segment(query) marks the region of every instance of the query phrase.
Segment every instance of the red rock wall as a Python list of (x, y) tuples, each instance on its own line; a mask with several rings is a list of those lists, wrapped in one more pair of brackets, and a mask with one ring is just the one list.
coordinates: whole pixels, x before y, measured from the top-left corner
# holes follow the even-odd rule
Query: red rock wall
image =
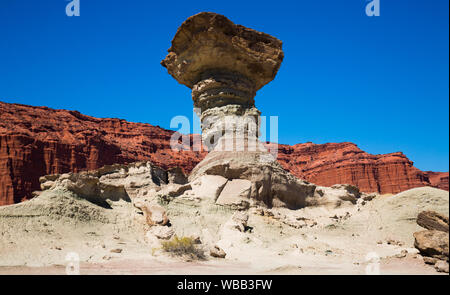
[[(76, 111), (56, 110), (44, 107), (36, 107), (0, 102), (0, 205), (13, 204), (32, 197), (32, 192), (39, 189), (39, 177), (48, 174), (72, 172), (95, 169), (108, 164), (119, 163), (123, 164), (138, 161), (149, 160), (164, 168), (179, 166), (186, 172), (190, 172), (197, 163), (205, 156), (205, 152), (183, 151), (173, 151), (170, 146), (170, 138), (174, 132), (149, 124), (133, 123), (118, 119), (100, 119), (83, 115)], [(431, 185), (448, 190), (448, 178), (436, 176), (417, 170), (403, 153), (395, 153), (383, 155), (371, 155), (360, 150), (354, 143), (338, 143), (318, 144), (306, 143), (292, 146), (280, 145), (278, 158), (283, 167), (299, 177), (320, 185), (328, 186), (339, 183), (347, 183), (359, 186), (363, 192), (395, 193), (418, 186)]]
[(177, 152), (172, 151), (169, 140), (173, 132), (147, 124), (133, 123), (117, 119), (99, 119), (83, 115), (76, 111), (56, 110), (43, 107), (34, 107), (15, 104), (8, 104), (0, 102), (0, 205), (13, 204), (32, 197), (32, 192), (39, 189), (39, 177), (48, 174), (72, 172), (95, 169), (105, 165), (117, 163), (127, 163), (144, 160), (149, 160), (164, 168), (179, 166), (188, 172), (203, 158), (203, 153), (189, 151)]
[(428, 177), (425, 173), (414, 167), (412, 162), (401, 152), (379, 155), (375, 155), (369, 154), (361, 150), (354, 143), (334, 143), (320, 144), (307, 143), (291, 146), (283, 146), (278, 158), (283, 167), (299, 177), (319, 185), (328, 186), (339, 183), (348, 183), (358, 186), (362, 191), (369, 192), (378, 192), (382, 194), (391, 193), (397, 193), (411, 188), (430, 185)]
[(438, 188), (449, 191), (449, 172), (436, 172), (428, 171), (426, 172), (425, 172), (429, 178), (431, 185), (437, 188)]

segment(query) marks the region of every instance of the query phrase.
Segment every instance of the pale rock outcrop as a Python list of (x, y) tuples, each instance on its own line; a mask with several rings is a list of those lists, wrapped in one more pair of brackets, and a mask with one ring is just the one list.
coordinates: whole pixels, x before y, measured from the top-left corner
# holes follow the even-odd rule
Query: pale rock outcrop
[(51, 189), (66, 189), (75, 193), (88, 199), (95, 198), (116, 200), (121, 199), (129, 200), (146, 194), (150, 189), (159, 190), (160, 186), (168, 183), (167, 176), (167, 172), (163, 169), (153, 165), (149, 162), (138, 162), (127, 165), (116, 164), (105, 166), (97, 170), (88, 171), (77, 173), (69, 173), (44, 176), (40, 178), (41, 186), (42, 190)]
[(241, 246), (246, 243), (245, 242), (248, 227), (249, 214), (245, 211), (236, 211), (228, 220), (221, 225), (218, 236), (219, 238), (215, 245), (216, 246), (222, 249), (232, 258), (236, 256), (242, 250)]
[[(261, 152), (243, 151), (244, 152), (211, 151), (205, 159), (196, 166), (188, 178), (194, 180), (199, 177), (205, 175), (216, 175), (221, 176), (229, 180), (245, 180), (250, 181), (245, 183), (251, 183), (248, 198), (270, 207), (275, 206), (287, 207), (294, 209), (304, 207), (310, 204), (314, 204), (314, 193), (316, 186), (305, 181), (298, 179), (283, 169), (268, 152)], [(246, 189), (242, 192), (246, 195)]]
[(216, 201), (216, 204), (221, 205), (226, 205), (240, 209), (247, 209), (249, 206), (251, 187), (252, 183), (248, 180), (242, 179), (234, 179), (229, 181), (228, 181)]
[(192, 192), (197, 197), (203, 199), (210, 199), (216, 201), (228, 181), (227, 179), (219, 175), (204, 175), (200, 177), (191, 182)]
[[(173, 183), (169, 183), (169, 173), (165, 170), (156, 166), (149, 162), (139, 162), (126, 165), (109, 165), (93, 171), (44, 176), (40, 178), (42, 190), (67, 190), (75, 194), (80, 197), (103, 207), (109, 208), (113, 203), (121, 200), (132, 203), (137, 213), (141, 213), (142, 215), (136, 214), (135, 218), (148, 226), (161, 225), (167, 225), (169, 221), (165, 208), (158, 204), (160, 195), (178, 195), (185, 185)], [(178, 175), (176, 179), (180, 180), (180, 171), (176, 171), (171, 175)], [(190, 185), (188, 187), (184, 189), (190, 189)]]
[(346, 184), (338, 184), (331, 187), (316, 187), (314, 194), (315, 198), (311, 200), (309, 205), (320, 206), (340, 207), (342, 205), (354, 205), (361, 196), (358, 188), (354, 186)]

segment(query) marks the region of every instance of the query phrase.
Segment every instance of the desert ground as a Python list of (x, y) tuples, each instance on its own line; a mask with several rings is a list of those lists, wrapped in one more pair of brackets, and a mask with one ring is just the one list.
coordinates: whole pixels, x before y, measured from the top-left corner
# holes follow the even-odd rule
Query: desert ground
[[(423, 258), (414, 247), (413, 233), (423, 229), (415, 223), (418, 213), (424, 210), (432, 210), (448, 216), (449, 212), (449, 192), (429, 187), (416, 188), (394, 195), (377, 195), (370, 200), (336, 208), (318, 206), (292, 210), (284, 208), (262, 208), (252, 207), (244, 211), (218, 205), (208, 200), (197, 201), (181, 196), (164, 205), (174, 233), (178, 236), (194, 236), (201, 240), (197, 246), (201, 251), (216, 243), (226, 252), (226, 258), (217, 258), (206, 255), (202, 259), (175, 255), (163, 251), (160, 241), (146, 234), (147, 230), (143, 216), (130, 200), (108, 200), (107, 206), (97, 204), (66, 189), (57, 188), (46, 190), (32, 200), (0, 208), (0, 274), (65, 274), (74, 254), (79, 256), (79, 274), (338, 274), (440, 274), (431, 266), (424, 263)], [(248, 215), (248, 220), (243, 231), (233, 229), (230, 222), (237, 213)], [(300, 226), (288, 220), (300, 220), (305, 222)]]

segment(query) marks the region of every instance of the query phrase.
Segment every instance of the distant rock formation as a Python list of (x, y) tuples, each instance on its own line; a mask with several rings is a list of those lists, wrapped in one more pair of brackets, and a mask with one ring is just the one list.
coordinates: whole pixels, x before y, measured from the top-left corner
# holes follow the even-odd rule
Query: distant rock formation
[(336, 143), (316, 144), (310, 143), (298, 144), (293, 146), (283, 145), (279, 146), (278, 160), (282, 165), (286, 169), (298, 177), (323, 186), (330, 186), (335, 184), (344, 183), (351, 184), (359, 187), (361, 191), (370, 192), (377, 192), (383, 194), (392, 193), (396, 193), (407, 190), (411, 188), (425, 186), (432, 186), (445, 189), (438, 180), (434, 183), (430, 182), (428, 174), (421, 171), (413, 166), (413, 162), (408, 159), (404, 154), (400, 152), (378, 155), (373, 155), (365, 152), (358, 148), (354, 143), (345, 142), (343, 143)]
[[(100, 119), (84, 115), (74, 111), (60, 110), (0, 102), (0, 205), (13, 204), (33, 197), (32, 192), (40, 189), (39, 177), (44, 175), (89, 170), (116, 163), (120, 164), (150, 160), (156, 165), (166, 169), (180, 166), (186, 174), (206, 156), (206, 152), (182, 151), (173, 151), (170, 146), (170, 138), (173, 132), (149, 124), (133, 123), (118, 119)], [(394, 193), (420, 186), (431, 186), (448, 190), (448, 172), (440, 174), (439, 178), (434, 177), (433, 172), (423, 172), (414, 167), (412, 162), (402, 153), (382, 155), (372, 155), (361, 151), (354, 143), (337, 143), (319, 144), (305, 143), (292, 146), (279, 144), (278, 160), (282, 166), (296, 176), (322, 186), (329, 186), (340, 183), (346, 183), (358, 186), (364, 192)]]
[(445, 190), (449, 191), (449, 172), (437, 172), (427, 171), (425, 172), (429, 179), (430, 183), (433, 187), (439, 188)]
[(174, 132), (150, 124), (132, 123), (118, 119), (100, 119), (80, 114), (76, 111), (58, 110), (42, 107), (36, 107), (0, 102), (0, 206), (19, 202), (32, 197), (32, 192), (39, 189), (39, 177), (45, 175), (96, 169), (105, 165), (129, 163), (139, 161), (151, 160), (154, 164), (166, 169), (174, 167), (180, 167), (188, 173), (203, 157), (202, 152), (185, 151), (181, 152), (173, 151), (170, 145), (170, 137)]

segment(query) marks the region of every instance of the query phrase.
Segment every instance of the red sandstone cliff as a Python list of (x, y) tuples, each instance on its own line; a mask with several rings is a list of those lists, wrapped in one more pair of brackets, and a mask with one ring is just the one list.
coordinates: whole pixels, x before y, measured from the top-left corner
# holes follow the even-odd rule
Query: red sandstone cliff
[(449, 190), (449, 172), (437, 172), (427, 171), (426, 174), (429, 178), (429, 180), (432, 186), (435, 187), (439, 188), (443, 190)]
[(46, 174), (61, 173), (95, 169), (108, 164), (121, 163), (127, 163), (144, 160), (149, 160), (164, 168), (179, 166), (189, 172), (202, 158), (202, 154), (190, 151), (176, 152), (172, 151), (169, 141), (173, 132), (147, 124), (133, 123), (118, 119), (100, 119), (83, 115), (76, 111), (56, 110), (45, 107), (36, 107), (0, 102), (0, 205), (13, 204), (32, 197), (31, 193), (39, 188), (39, 177)]
[[(32, 197), (32, 192), (39, 189), (39, 177), (48, 174), (95, 169), (108, 164), (149, 160), (164, 168), (179, 166), (188, 172), (205, 156), (205, 152), (183, 151), (176, 152), (171, 149), (169, 141), (173, 132), (150, 124), (132, 123), (118, 119), (100, 119), (80, 114), (76, 111), (56, 110), (45, 107), (36, 107), (0, 102), (0, 205), (13, 204)], [(414, 167), (412, 162), (402, 153), (395, 153), (383, 155), (373, 155), (363, 152), (353, 143), (338, 143), (318, 144), (306, 143), (292, 146), (280, 145), (278, 158), (283, 167), (299, 177), (320, 185), (328, 186), (338, 183), (347, 183), (359, 186), (363, 192), (395, 193), (414, 187), (429, 185), (448, 190), (448, 174), (437, 176), (431, 172), (423, 172)]]
[(430, 184), (427, 174), (414, 167), (412, 162), (401, 152), (379, 155), (373, 155), (365, 152), (358, 148), (354, 143), (338, 143), (316, 144), (311, 143), (299, 144), (292, 146), (288, 146), (284, 145), (280, 147), (278, 159), (285, 169), (289, 170), (297, 176), (319, 185), (328, 186), (339, 183), (348, 183), (358, 186), (362, 191), (369, 192), (378, 192), (382, 194), (391, 193), (397, 193), (415, 187), (426, 186)]

